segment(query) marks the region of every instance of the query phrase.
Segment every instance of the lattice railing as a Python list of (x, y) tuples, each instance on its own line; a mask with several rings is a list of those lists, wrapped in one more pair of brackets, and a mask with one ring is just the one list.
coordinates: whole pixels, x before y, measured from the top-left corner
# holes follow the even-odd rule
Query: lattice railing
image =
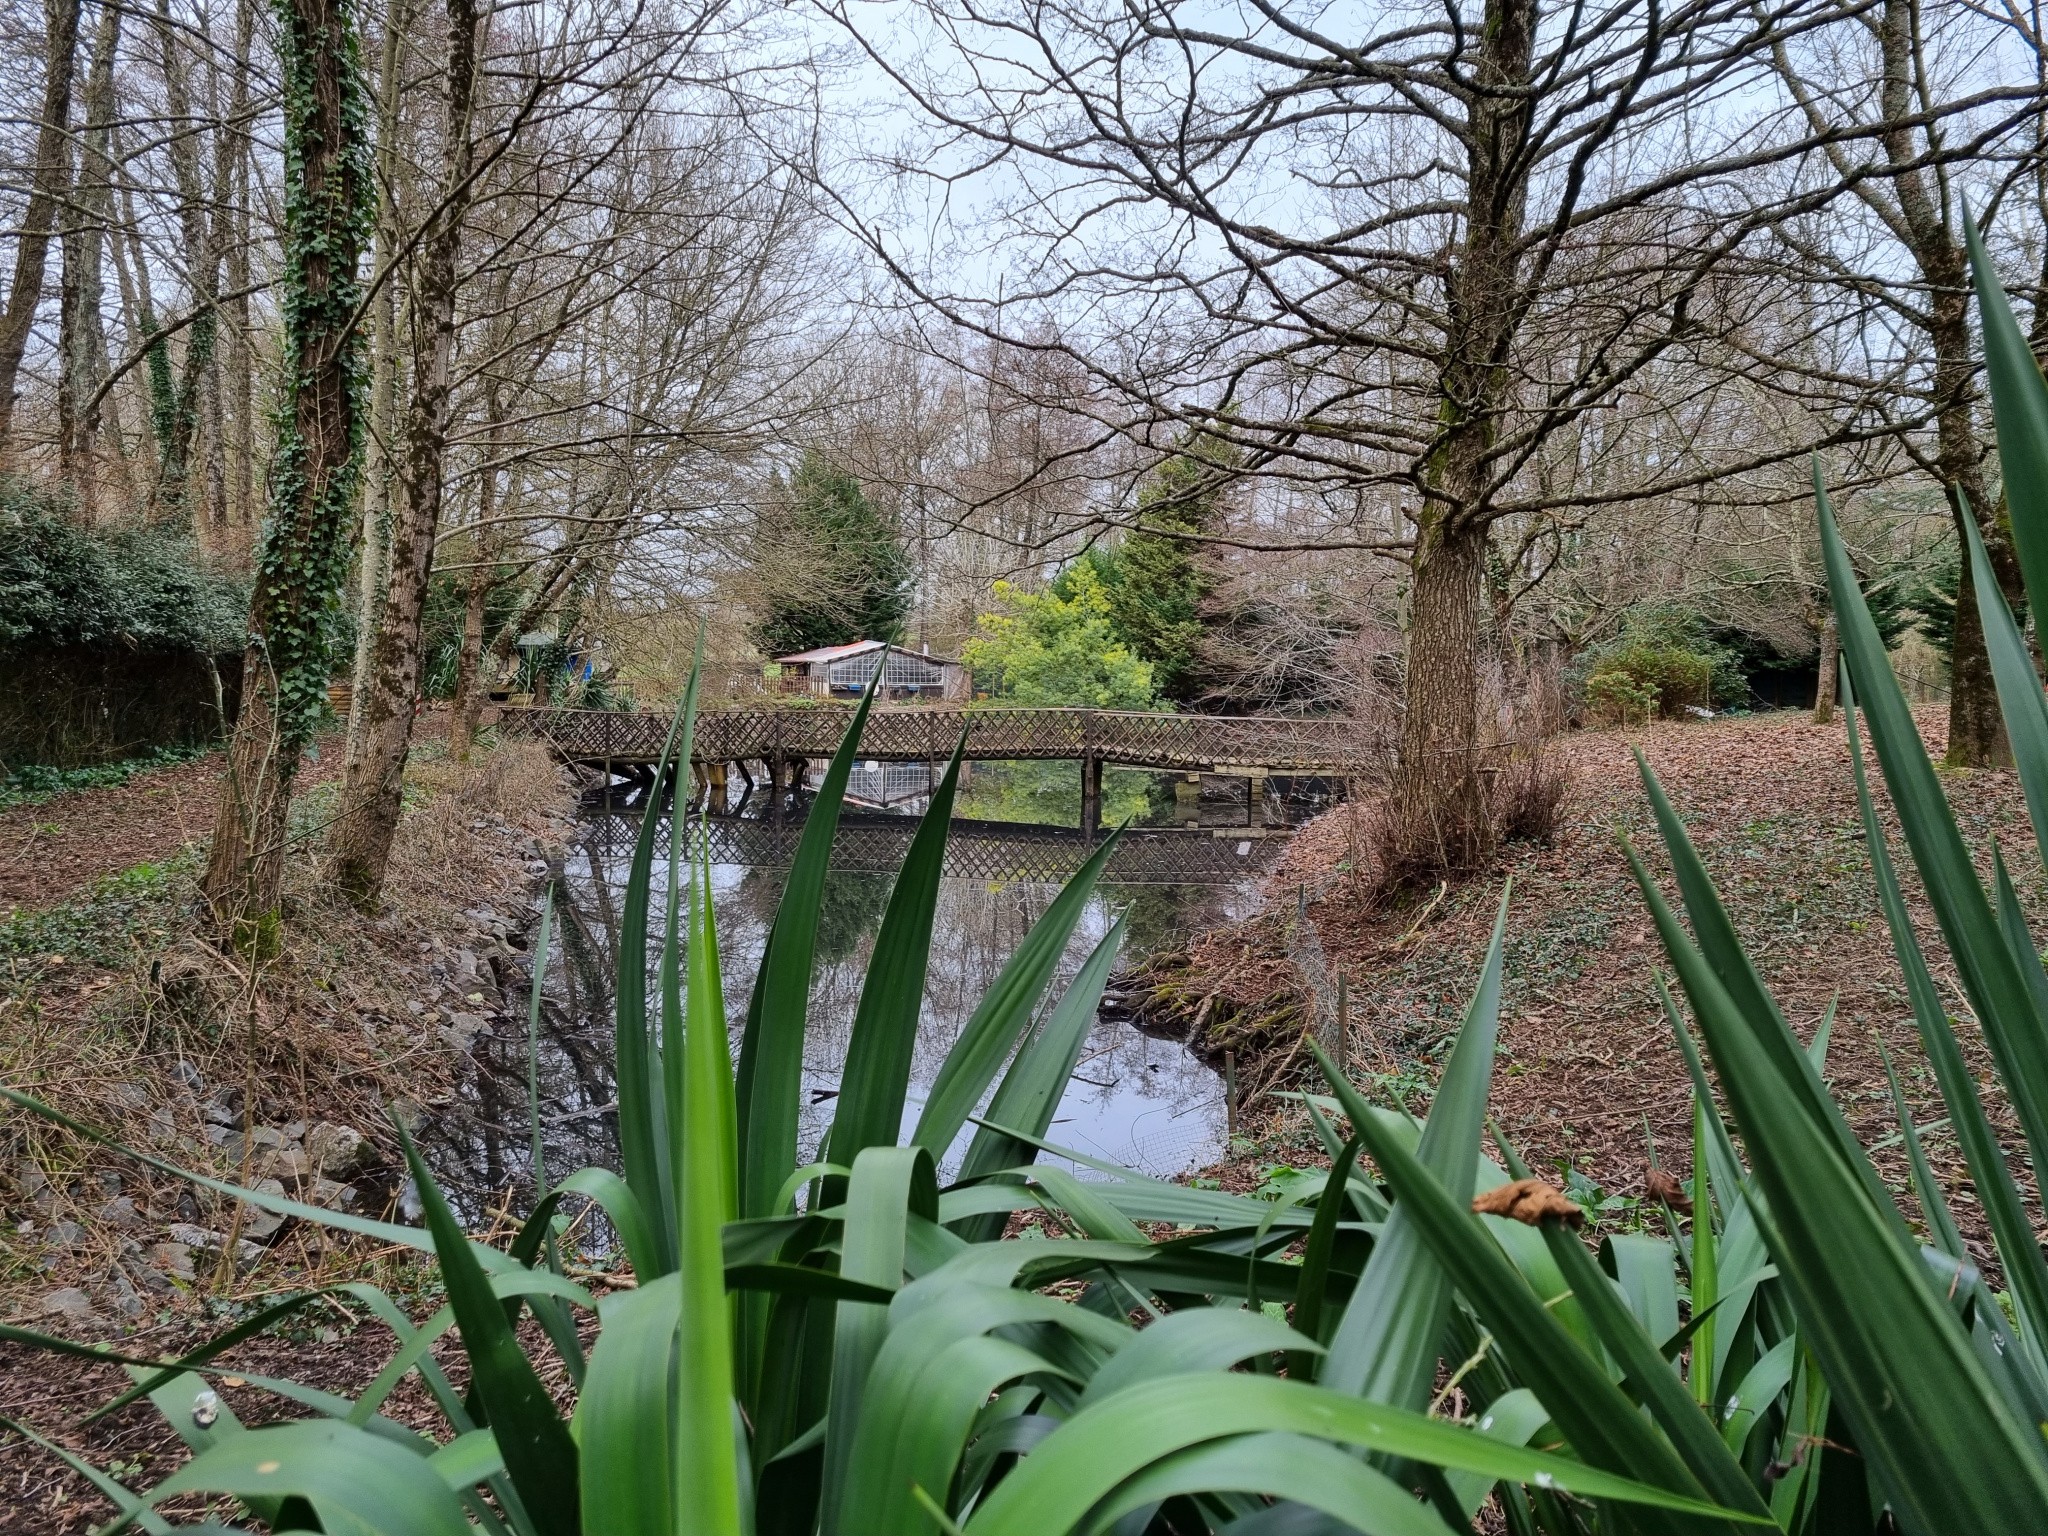
[[(1104, 873), (1111, 882), (1147, 884), (1207, 884), (1233, 881), (1269, 868), (1287, 844), (1284, 838), (1236, 838), (1191, 832), (1132, 830), (1121, 839)], [(1078, 869), (1096, 845), (1071, 830), (956, 824), (948, 836), (943, 873), (970, 879), (1062, 883)], [(712, 861), (722, 864), (769, 868), (785, 868), (793, 861), (803, 822), (707, 817)], [(908, 816), (875, 821), (844, 820), (835, 834), (831, 867), (842, 872), (892, 873), (901, 868), (918, 822)], [(620, 814), (594, 822), (588, 834), (608, 862), (623, 863), (630, 855), (640, 819)]]
[[(1353, 720), (1275, 717), (1223, 717), (1068, 709), (958, 708), (873, 709), (861, 737), (862, 756), (887, 761), (944, 761), (965, 731), (968, 757), (977, 760), (1077, 760), (1091, 756), (1112, 763), (1168, 769), (1260, 768), (1275, 772), (1341, 775), (1357, 771), (1368, 762), (1366, 732)], [(703, 711), (697, 721), (692, 758), (699, 762), (829, 757), (851, 722), (852, 707), (826, 705), (800, 708), (734, 708)], [(645, 713), (529, 708), (504, 710), (502, 724), (508, 732), (545, 741), (566, 759), (585, 762), (649, 763), (658, 760), (669, 729), (668, 717)]]

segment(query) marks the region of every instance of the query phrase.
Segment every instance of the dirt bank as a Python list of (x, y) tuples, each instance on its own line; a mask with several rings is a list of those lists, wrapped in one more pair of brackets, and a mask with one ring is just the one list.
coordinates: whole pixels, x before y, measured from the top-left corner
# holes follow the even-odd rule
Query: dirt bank
[[(92, 878), (57, 903), (0, 916), (0, 1080), (176, 1164), (342, 1208), (381, 1214), (398, 1193), (391, 1114), (431, 1107), (448, 1093), (478, 1035), (522, 1027), (532, 895), (566, 829), (570, 786), (549, 758), (533, 745), (497, 745), (456, 766), (429, 745), (408, 769), (407, 804), (381, 912), (367, 917), (335, 899), (322, 884), (318, 832), (332, 817), (334, 784), (316, 782), (295, 806), (284, 953), (258, 970), (206, 943), (195, 917), (200, 844), (177, 841), (186, 824), (163, 816), (164, 849)], [(359, 1275), (413, 1286), (410, 1261), (208, 1196), (10, 1107), (0, 1113), (0, 1315), (29, 1327), (151, 1354), (177, 1350), (280, 1292)], [(71, 1440), (81, 1392), (103, 1401), (115, 1376), (60, 1367), (27, 1348), (0, 1343), (0, 1412), (105, 1456), (146, 1452), (162, 1431), (141, 1413)], [(14, 1441), (0, 1449), (0, 1531), (60, 1531), (112, 1512), (45, 1453)], [(354, 1356), (345, 1315), (310, 1319), (293, 1344), (305, 1357), (289, 1374), (344, 1385)], [(181, 767), (115, 789), (114, 818), (149, 828), (129, 803), (153, 792), (197, 815), (212, 794)], [(62, 801), (24, 809), (67, 824), (89, 824), (94, 806)]]
[[(1661, 953), (1621, 851), (1624, 835), (1664, 868), (1631, 751), (1639, 746), (1685, 819), (1758, 967), (1803, 1038), (1838, 1000), (1829, 1075), (1853, 1127), (1868, 1145), (1896, 1131), (1877, 1041), (1894, 1051), (1919, 1118), (1943, 1114), (1915, 1037), (1864, 853), (1842, 728), (1813, 726), (1804, 715), (1779, 714), (1574, 735), (1560, 744), (1574, 775), (1561, 831), (1550, 846), (1514, 848), (1496, 875), (1393, 910), (1373, 910), (1356, 899), (1346, 871), (1355, 847), (1345, 807), (1305, 828), (1269, 885), (1264, 912), (1152, 967), (1154, 1027), (1192, 1027), (1207, 1051), (1233, 1046), (1246, 1084), (1272, 1086), (1303, 1074), (1303, 1030), (1329, 1030), (1338, 972), (1349, 980), (1348, 1062), (1359, 1079), (1420, 1107), (1468, 1000), (1505, 879), (1513, 877), (1501, 1054), (1491, 1108), (1534, 1166), (1557, 1175), (1573, 1169), (1617, 1196), (1639, 1191), (1651, 1144), (1666, 1165), (1689, 1165), (1688, 1095), (1684, 1070), (1651, 987)], [(2013, 773), (1988, 771), (1944, 775), (1965, 834), (1986, 862), (1994, 837), (2010, 850), (2029, 847), (2023, 798)], [(2043, 910), (2040, 867), (2031, 857), (2011, 861), (2032, 911)], [(1908, 894), (1931, 959), (1941, 954), (1933, 922), (1916, 889)], [(1931, 1150), (1953, 1185), (1961, 1185), (1952, 1142), (1937, 1133)], [(1931, 749), (1941, 750), (1941, 716), (1930, 709), (1920, 719)], [(1904, 1167), (1878, 1158), (1904, 1189)], [(1975, 1210), (1961, 1188), (1959, 1214)]]

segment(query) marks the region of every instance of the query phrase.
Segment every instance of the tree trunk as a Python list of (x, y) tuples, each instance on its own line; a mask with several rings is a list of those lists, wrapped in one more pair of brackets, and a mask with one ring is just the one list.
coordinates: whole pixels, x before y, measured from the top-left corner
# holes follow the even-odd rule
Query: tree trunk
[(46, 0), (46, 73), (33, 185), (24, 211), (15, 250), (15, 263), (5, 312), (0, 314), (0, 462), (10, 456), (12, 416), (20, 368), (42, 296), (48, 249), (59, 203), (66, 200), (72, 160), (69, 121), (81, 0)]
[(444, 197), (422, 243), (411, 307), (414, 360), (399, 513), (393, 521), (389, 580), (381, 623), (371, 646), (370, 678), (359, 751), (350, 754), (342, 800), (343, 813), (334, 830), (335, 880), (350, 898), (365, 906), (375, 903), (384, 879), (402, 804), (402, 781), (420, 689), (422, 617), (440, 519), (456, 319), (457, 261), (471, 178), (471, 113), (475, 71), (477, 15), (473, 0), (449, 0)]
[[(207, 208), (224, 190), (205, 185), (196, 130), (189, 127), (167, 139), (166, 149), (178, 191), (179, 220), (192, 308), (199, 314), (187, 330), (183, 365), (173, 398), (165, 411), (168, 429), (160, 434), (160, 493), (165, 521), (195, 514), (195, 531), (217, 547), (224, 516), (224, 480), (219, 473), (220, 421), (215, 345), (218, 337), (219, 250)], [(167, 0), (156, 0), (156, 27), (167, 105), (173, 122), (191, 126), (198, 122), (183, 56)], [(190, 496), (196, 479), (201, 492), (196, 510)]]
[[(147, 331), (144, 319), (150, 309), (147, 267), (139, 271), (139, 244), (136, 240), (137, 222), (131, 190), (124, 182), (111, 186), (111, 202), (121, 216), (107, 226), (105, 248), (114, 268), (119, 299), (125, 353), (132, 354)], [(105, 451), (116, 472), (119, 493), (126, 509), (133, 513), (149, 506), (150, 494), (141, 481), (123, 419), (121, 393), (115, 390), (102, 399)], [(122, 124), (116, 119), (107, 135), (111, 162), (117, 166), (128, 151)], [(146, 414), (137, 444), (150, 442), (151, 425)], [(138, 261), (132, 264), (127, 255), (132, 244), (138, 252)]]
[(1839, 636), (1835, 614), (1829, 612), (1819, 635), (1816, 705), (1813, 716), (1814, 724), (1829, 725), (1834, 721), (1838, 694)]
[[(451, 716), (449, 745), (451, 757), (466, 763), (479, 725), (485, 684), (482, 671), (486, 601), (494, 585), (497, 543), (495, 528), (497, 475), (496, 456), (499, 445), (495, 431), (486, 440), (485, 461), (479, 480), (477, 519), (470, 551), (470, 562)], [(488, 412), (494, 424), (501, 413), (494, 397)]]
[(346, 0), (290, 0), (281, 52), (285, 102), (286, 230), (280, 282), (285, 328), (278, 433), (271, 474), (271, 518), (257, 556), (241, 701), (204, 884), (216, 920), (230, 940), (258, 954), (274, 947), (281, 902), (284, 842), (293, 781), (303, 748), (321, 716), (328, 665), (325, 614), (344, 577), (360, 467), (360, 348), (353, 319), (361, 296), (358, 268), (370, 196), (351, 18)]
[(489, 565), (480, 557), (473, 557), (466, 595), (449, 739), (450, 755), (458, 761), (467, 762), (478, 729), (486, 687), (482, 667), (486, 601), (491, 590)]
[(1401, 761), (1396, 783), (1396, 812), (1414, 877), (1470, 869), (1488, 856), (1495, 841), (1491, 805), (1482, 774), (1478, 731), (1481, 597), (1490, 519), (1491, 452), (1510, 379), (1508, 365), (1518, 320), (1517, 253), (1526, 211), (1526, 172), (1520, 150), (1528, 129), (1535, 6), (1532, 0), (1489, 0), (1467, 121), (1465, 232), (1447, 273), (1451, 322), (1440, 369), (1440, 438), (1422, 470), (1426, 505), (1418, 517), (1413, 565)]
[(387, 276), (373, 299), (372, 374), (372, 426), (369, 445), (368, 490), (362, 510), (355, 607), (356, 637), (351, 674), (351, 708), (346, 731), (346, 758), (353, 761), (362, 751), (371, 681), (371, 647), (380, 625), (389, 572), (392, 476), (390, 447), (397, 421), (397, 277), (390, 269), (403, 238), (394, 197), (399, 160), (398, 133), (399, 45), (409, 16), (403, 0), (398, 0), (386, 11), (380, 60), (378, 129), (379, 193), (375, 264)]
[[(1937, 463), (1947, 491), (1960, 549), (1966, 551), (1965, 518), (1974, 521), (2001, 589), (2016, 615), (2026, 612), (2026, 595), (2005, 507), (1986, 489), (1974, 409), (1976, 391), (1967, 322), (1965, 276), (1959, 251), (1953, 264), (1937, 263), (1930, 275), (1945, 285), (1934, 294), (1932, 335), (1936, 350)], [(1988, 656), (1971, 561), (1961, 558), (1951, 652), (1948, 764), (1953, 767), (2010, 766), (2012, 757)]]
[(1403, 729), (1397, 791), (1404, 838), (1412, 856), (1436, 871), (1468, 869), (1491, 848), (1491, 825), (1479, 770), (1477, 734), (1481, 591), (1487, 537), (1483, 525), (1445, 516), (1419, 537), (1411, 585)]
[(222, 301), (228, 340), (224, 373), (225, 411), (231, 422), (223, 448), (226, 461), (225, 503), (228, 519), (239, 540), (253, 542), (256, 523), (256, 418), (251, 304), (247, 290), (251, 284), (251, 184), (252, 136), (243, 129), (251, 104), (251, 55), (256, 19), (256, 0), (237, 0), (232, 78), (225, 124), (219, 138), (216, 180), (223, 201), (217, 216), (217, 244), (225, 248), (225, 279), (229, 296)]
[(86, 408), (109, 367), (102, 314), (106, 233), (112, 221), (112, 165), (110, 140), (114, 109), (113, 69), (121, 19), (120, 5), (102, 4), (86, 83), (80, 161), (71, 213), (65, 220), (62, 238), (62, 308), (60, 317), (59, 478), (75, 489), (82, 517), (89, 523), (96, 520), (98, 479), (90, 460), (102, 417), (99, 408)]
[[(1872, 18), (1883, 64), (1878, 92), (1885, 126), (1879, 140), (1894, 170), (1893, 187), (1907, 243), (1929, 291), (1927, 326), (1934, 356), (1932, 397), (1936, 415), (1936, 461), (1964, 551), (1963, 519), (1974, 519), (2003, 592), (2019, 612), (2025, 593), (2006, 517), (1985, 492), (1974, 412), (1976, 385), (1968, 322), (1969, 282), (1964, 252), (1949, 219), (1948, 206), (1921, 159), (1927, 130), (1913, 127), (1923, 106), (1918, 84), (1920, 15), (1914, 0), (1885, 0)], [(1948, 763), (1959, 768), (2010, 764), (2011, 758), (1987, 653), (1967, 554), (1962, 559), (1952, 644)]]

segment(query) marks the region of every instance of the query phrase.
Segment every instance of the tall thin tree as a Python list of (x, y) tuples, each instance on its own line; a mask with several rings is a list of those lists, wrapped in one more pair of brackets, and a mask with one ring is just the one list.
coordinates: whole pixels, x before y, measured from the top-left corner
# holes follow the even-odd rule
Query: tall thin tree
[(457, 264), (474, 182), (473, 120), (478, 26), (475, 0), (448, 0), (443, 182), (441, 196), (420, 244), (412, 290), (413, 373), (397, 515), (393, 518), (388, 583), (380, 624), (371, 644), (360, 735), (351, 743), (343, 792), (343, 815), (334, 828), (335, 879), (358, 902), (373, 902), (381, 888), (401, 807), (403, 775), (421, 683), (421, 624), (441, 514), (456, 332)]
[(358, 318), (363, 292), (359, 270), (373, 205), (357, 32), (350, 0), (278, 0), (285, 121), (286, 228), (280, 281), (284, 339), (268, 521), (259, 540), (240, 705), (204, 885), (221, 928), (239, 944), (260, 951), (274, 945), (279, 913), (289, 804), (301, 755), (321, 716), (329, 659), (330, 617), (346, 572), (360, 477), (364, 383)]
[(59, 206), (68, 196), (72, 160), (69, 118), (82, 0), (46, 0), (46, 69), (33, 180), (16, 243), (14, 267), (4, 312), (0, 312), (0, 461), (7, 457), (12, 431), (12, 416), (22, 363), (42, 296), (48, 254)]

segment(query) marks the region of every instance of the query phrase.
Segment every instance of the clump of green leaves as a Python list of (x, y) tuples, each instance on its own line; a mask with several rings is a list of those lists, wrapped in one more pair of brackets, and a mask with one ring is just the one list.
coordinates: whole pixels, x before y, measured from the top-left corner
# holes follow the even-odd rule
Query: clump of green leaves
[[(1219, 581), (1198, 537), (1211, 528), (1232, 458), (1226, 447), (1208, 444), (1166, 458), (1140, 487), (1130, 529), (1114, 542), (1091, 545), (1055, 576), (1048, 589), (1060, 602), (1094, 608), (1096, 592), (1102, 596), (1110, 641), (1150, 668), (1150, 691), (1163, 701), (1184, 705), (1194, 700), (1204, 687), (1206, 628), (1225, 616), (1205, 613)], [(998, 586), (998, 608), (1015, 610), (1019, 596), (1013, 587)]]
[(55, 973), (70, 965), (119, 964), (133, 960), (135, 945), (143, 935), (160, 935), (173, 924), (177, 899), (192, 873), (194, 858), (188, 853), (164, 861), (141, 863), (108, 875), (60, 906), (0, 915), (0, 963), (14, 966), (17, 979)]
[(190, 761), (205, 754), (211, 747), (202, 743), (160, 747), (117, 762), (70, 768), (63, 768), (34, 764), (18, 765), (0, 781), (0, 811), (15, 805), (39, 803), (60, 795), (81, 791), (119, 787), (141, 773)]
[[(422, 692), (426, 697), (452, 698), (457, 682), (468, 598), (469, 572), (436, 574), (430, 581), (421, 618)], [(515, 568), (501, 564), (494, 572), (482, 604), (482, 630), (486, 641), (518, 617), (528, 595)]]
[(1623, 614), (1615, 634), (1577, 656), (1570, 673), (1592, 714), (1602, 719), (1625, 720), (1681, 715), (1688, 706), (1720, 709), (1743, 705), (1750, 697), (1744, 654), (1717, 634), (1702, 615), (1679, 604), (1655, 603), (1635, 606)]
[(83, 527), (56, 501), (17, 482), (0, 481), (0, 652), (64, 648), (214, 655), (239, 648), (249, 594), (244, 582), (211, 568), (187, 534), (141, 524), (104, 529)]
[(1589, 713), (1598, 718), (1625, 723), (1656, 717), (1672, 718), (1682, 715), (1689, 707), (1705, 709), (1712, 699), (1713, 663), (1703, 655), (1676, 647), (1636, 643), (1610, 650), (1583, 684)]
[(963, 648), (963, 659), (974, 670), (977, 686), (1012, 703), (1033, 706), (1071, 706), (1148, 711), (1159, 707), (1153, 666), (1125, 644), (1114, 622), (1108, 592), (1095, 565), (1086, 562), (1074, 564), (1051, 589), (1032, 593), (1007, 582), (995, 583), (996, 609), (977, 618), (977, 632)]

